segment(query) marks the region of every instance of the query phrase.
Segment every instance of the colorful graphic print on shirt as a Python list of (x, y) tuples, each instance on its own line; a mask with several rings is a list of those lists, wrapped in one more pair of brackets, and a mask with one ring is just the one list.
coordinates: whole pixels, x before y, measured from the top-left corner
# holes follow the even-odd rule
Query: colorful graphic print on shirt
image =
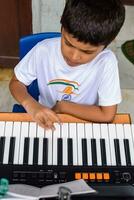
[(79, 89), (80, 84), (78, 82), (74, 81), (72, 81), (64, 79), (54, 79), (50, 81), (49, 82), (47, 85), (60, 85), (64, 86), (62, 90), (57, 92), (63, 93), (61, 100), (64, 100), (71, 101), (72, 97), (72, 95), (79, 95), (75, 93), (76, 90), (80, 90)]

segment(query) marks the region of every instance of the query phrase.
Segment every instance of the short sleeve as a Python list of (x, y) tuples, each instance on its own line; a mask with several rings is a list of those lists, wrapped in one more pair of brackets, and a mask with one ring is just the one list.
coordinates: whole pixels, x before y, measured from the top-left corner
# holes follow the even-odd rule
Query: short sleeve
[(98, 104), (101, 106), (110, 106), (118, 104), (121, 102), (121, 93), (120, 84), (118, 68), (118, 64), (115, 56), (113, 54), (105, 64), (104, 70), (102, 74), (102, 78), (99, 86), (98, 95)]
[(37, 48), (36, 46), (30, 50), (26, 55), (16, 66), (14, 70), (14, 72), (16, 76), (19, 81), (26, 85), (28, 85), (34, 80), (37, 78), (36, 67), (36, 54)]

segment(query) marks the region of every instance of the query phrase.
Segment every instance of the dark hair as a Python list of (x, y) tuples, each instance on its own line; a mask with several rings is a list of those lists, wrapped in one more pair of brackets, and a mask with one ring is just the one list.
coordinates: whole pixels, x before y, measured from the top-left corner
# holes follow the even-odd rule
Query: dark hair
[(72, 34), (74, 38), (77, 38), (79, 42), (89, 43), (93, 45), (103, 45), (107, 46), (117, 35), (121, 28), (124, 22), (125, 16), (125, 9), (121, 1), (122, 0), (67, 0), (61, 19), (61, 23), (63, 28), (70, 34)]

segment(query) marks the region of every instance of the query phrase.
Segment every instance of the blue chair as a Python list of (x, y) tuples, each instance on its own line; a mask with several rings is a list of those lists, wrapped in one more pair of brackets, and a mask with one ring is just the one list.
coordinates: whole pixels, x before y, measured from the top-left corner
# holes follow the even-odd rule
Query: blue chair
[[(60, 37), (61, 35), (61, 33), (57, 32), (43, 32), (45, 33), (30, 34), (32, 35), (25, 36), (21, 38), (20, 37), (19, 44), (19, 54), (21, 60), (38, 42), (43, 40), (46, 39), (57, 37)], [(28, 92), (34, 99), (38, 101), (39, 99), (39, 91), (38, 86), (37, 79), (35, 80), (28, 86), (27, 87)], [(21, 113), (26, 112), (24, 108), (19, 104), (14, 104), (13, 107), (12, 112), (19, 113)]]

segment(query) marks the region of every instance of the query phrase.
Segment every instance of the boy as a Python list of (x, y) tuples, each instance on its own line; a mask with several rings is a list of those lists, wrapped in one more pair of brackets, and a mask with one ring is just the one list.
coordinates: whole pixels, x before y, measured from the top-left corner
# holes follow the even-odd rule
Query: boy
[[(77, 117), (94, 122), (111, 122), (116, 114), (117, 106), (121, 101), (121, 97), (117, 61), (115, 55), (110, 50), (106, 49), (107, 45), (115, 38), (123, 24), (125, 16), (125, 10), (120, 0), (68, 0), (65, 6), (61, 20), (61, 38), (56, 38), (45, 40), (37, 44), (21, 61), (15, 68), (14, 73), (15, 73), (10, 83), (10, 89), (12, 94), (18, 102), (20, 102), (26, 110), (41, 127), (48, 128), (54, 128), (53, 122), (60, 122), (57, 113), (63, 113), (70, 114)], [(30, 83), (37, 78), (40, 93), (39, 102), (37, 102), (27, 93), (26, 86), (30, 84)]]

